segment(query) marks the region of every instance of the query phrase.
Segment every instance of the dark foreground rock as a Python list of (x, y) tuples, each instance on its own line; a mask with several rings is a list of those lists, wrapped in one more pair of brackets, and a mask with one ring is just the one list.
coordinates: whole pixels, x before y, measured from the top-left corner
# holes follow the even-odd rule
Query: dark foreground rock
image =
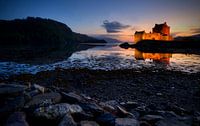
[[(194, 112), (190, 112), (178, 106), (170, 107), (166, 110), (157, 109), (151, 105), (140, 104), (139, 102), (135, 102), (129, 101), (120, 103), (115, 100), (112, 100), (104, 102), (98, 100), (82, 94), (81, 95), (75, 92), (71, 92), (63, 91), (63, 89), (56, 88), (56, 90), (52, 90), (54, 87), (45, 88), (45, 87), (39, 85), (35, 86), (31, 86), (24, 89), (22, 94), (20, 94), (20, 97), (24, 97), (31, 92), (36, 90), (40, 91), (40, 93), (30, 99), (24, 99), (25, 105), (22, 103), (18, 109), (11, 109), (7, 112), (7, 116), (4, 116), (5, 120), (1, 122), (1, 125), (12, 126), (27, 126), (48, 125), (52, 126), (56, 125), (61, 126), (100, 126), (140, 126), (138, 125), (145, 126), (199, 126), (200, 121), (199, 119), (200, 115), (198, 111)], [(66, 97), (61, 97), (60, 93), (69, 94), (66, 101)], [(15, 96), (11, 95), (16, 101), (19, 96)], [(71, 97), (76, 103), (76, 104), (71, 103)], [(4, 102), (9, 102), (7, 98)], [(2, 104), (3, 108), (5, 108), (5, 104)], [(44, 92), (41, 88), (46, 90)], [(14, 94), (17, 92), (11, 92)], [(3, 113), (0, 113), (1, 117)], [(44, 104), (46, 102), (49, 104)], [(50, 100), (51, 102), (47, 101)]]
[(25, 113), (21, 112), (16, 112), (11, 115), (10, 116), (7, 121), (6, 126), (29, 126), (28, 122), (27, 124)]
[[(1, 112), (0, 113), (0, 125), (4, 125), (7, 124), (9, 116), (16, 112), (20, 112), (25, 113), (26, 117), (23, 122), (27, 122), (30, 126), (45, 125), (53, 126), (58, 125), (78, 125), (88, 125), (113, 126), (117, 125), (122, 126), (136, 125), (145, 126), (199, 126), (200, 122), (200, 106), (199, 108), (200, 98), (199, 94), (200, 88), (199, 82), (200, 75), (199, 73), (189, 74), (178, 72), (158, 70), (152, 71), (145, 70), (143, 71), (123, 70), (115, 71), (103, 71), (81, 70), (58, 70), (54, 71), (41, 72), (35, 75), (26, 75), (14, 76), (2, 82), (5, 82), (2, 87), (12, 87), (9, 83), (11, 82), (15, 82), (15, 87), (24, 87), (19, 84), (24, 84), (28, 85), (16, 92), (14, 91), (9, 92), (6, 88), (2, 88), (2, 90), (7, 90), (8, 92), (1, 93), (2, 96), (7, 96), (0, 99)], [(42, 83), (44, 85), (38, 85)]]

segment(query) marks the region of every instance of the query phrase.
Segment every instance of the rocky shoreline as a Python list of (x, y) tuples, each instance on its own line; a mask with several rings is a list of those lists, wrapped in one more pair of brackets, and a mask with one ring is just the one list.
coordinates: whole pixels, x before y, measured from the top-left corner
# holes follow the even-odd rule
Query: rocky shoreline
[(1, 121), (1, 125), (5, 124), (7, 126), (28, 126), (45, 125), (72, 126), (78, 126), (76, 125), (85, 126), (115, 126), (169, 126), (199, 126), (200, 112), (194, 112), (192, 113), (184, 109), (177, 106), (171, 106), (166, 110), (157, 110), (155, 106), (147, 106), (143, 104), (136, 102), (129, 101), (120, 103), (115, 100), (112, 100), (104, 102), (99, 101), (88, 96), (84, 94), (80, 94), (75, 92), (68, 92), (63, 89), (60, 89), (52, 86), (48, 88), (35, 84), (31, 85), (7, 84), (1, 84), (0, 92), (1, 98), (1, 115), (0, 113)]
[(1, 124), (5, 124), (8, 126), (20, 123), (25, 126), (48, 125), (57, 125), (62, 126), (66, 125), (97, 126), (110, 126), (114, 125), (119, 126), (193, 126), (199, 126), (200, 122), (200, 84), (200, 73), (193, 73), (191, 74), (173, 71), (159, 70), (121, 70), (107, 71), (99, 70), (77, 69), (57, 69), (54, 71), (49, 71), (37, 73), (36, 75), (29, 74), (19, 75), (15, 75), (7, 79), (1, 79), (0, 90), (0, 103), (1, 108), (0, 112)]

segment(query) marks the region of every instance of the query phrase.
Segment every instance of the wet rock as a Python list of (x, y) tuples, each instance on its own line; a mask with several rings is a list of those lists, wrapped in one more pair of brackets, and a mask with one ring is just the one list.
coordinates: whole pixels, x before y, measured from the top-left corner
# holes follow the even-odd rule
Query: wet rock
[(80, 122), (82, 120), (93, 120), (94, 118), (93, 114), (89, 113), (90, 112), (87, 113), (83, 111), (84, 112), (77, 113), (73, 113), (72, 115), (74, 119), (76, 122)]
[(182, 122), (186, 124), (192, 124), (192, 116), (189, 115), (185, 116), (180, 116), (175, 113), (172, 111), (163, 111), (165, 112), (161, 112), (160, 115), (162, 115), (165, 119), (166, 120), (177, 120)]
[(139, 122), (136, 120), (132, 118), (117, 118), (115, 121), (115, 126), (139, 126)]
[(63, 97), (63, 100), (68, 103), (79, 103), (83, 101), (84, 99), (79, 95), (73, 92), (67, 93), (63, 92), (61, 93)]
[(85, 94), (81, 94), (82, 97), (87, 100), (94, 100), (89, 96), (88, 96)]
[(117, 109), (116, 109), (112, 106), (106, 103), (102, 102), (98, 104), (105, 110), (113, 114), (116, 114), (117, 113)]
[(135, 116), (131, 113), (127, 111), (123, 108), (119, 106), (117, 106), (118, 113), (116, 114), (120, 117), (124, 117), (129, 116), (135, 118), (137, 117), (133, 117)]
[(186, 124), (183, 122), (176, 120), (160, 120), (162, 121), (158, 121), (155, 125), (156, 126), (192, 126), (187, 124)]
[(132, 113), (134, 115), (135, 119), (139, 119), (140, 115), (140, 113), (134, 110), (131, 110), (130, 113)]
[(121, 105), (128, 110), (135, 109), (137, 107), (138, 107), (139, 104), (137, 102), (127, 101), (129, 102), (124, 102), (119, 104)]
[(47, 106), (51, 105), (55, 103), (57, 103), (61, 101), (61, 95), (58, 93), (44, 93), (46, 94), (41, 94), (33, 97), (32, 100), (25, 105), (25, 108), (34, 108), (43, 106)]
[(61, 121), (58, 126), (77, 126), (76, 122), (75, 122), (70, 114), (66, 114)]
[(101, 114), (98, 118), (97, 116), (96, 120), (100, 125), (107, 126), (114, 126), (115, 125), (115, 121), (116, 117), (109, 113), (103, 113), (105, 114)]
[(25, 92), (25, 95), (24, 93), (26, 100), (27, 98), (27, 101), (31, 100), (31, 98), (35, 96), (40, 94), (41, 93), (37, 90), (31, 90), (33, 91)]
[(99, 124), (98, 124), (94, 121), (81, 121), (80, 124), (82, 126), (99, 126)]
[(147, 112), (148, 114), (148, 111), (146, 107), (147, 106), (139, 106), (134, 110), (138, 112), (139, 112), (141, 116), (146, 114)]
[(46, 89), (45, 87), (35, 84), (33, 86), (34, 88), (42, 93), (44, 93)]
[(83, 111), (81, 107), (77, 105), (72, 105), (65, 103), (61, 103), (59, 104), (53, 105), (46, 107), (41, 107), (37, 109), (34, 111), (34, 115), (37, 117), (42, 117), (48, 119), (57, 119), (62, 117), (66, 114), (82, 113), (81, 112)]
[(182, 115), (189, 114), (191, 113), (185, 110), (185, 109), (175, 105), (170, 105), (172, 106), (168, 106), (167, 110), (173, 111), (174, 112), (179, 115)]
[(6, 97), (14, 96), (18, 96), (22, 94), (23, 94), (23, 93), (26, 88), (26, 86), (13, 84), (0, 84), (0, 96), (1, 98)]
[(115, 100), (109, 100), (111, 101), (106, 101), (105, 103), (116, 108), (117, 108), (117, 106), (121, 105)]
[(144, 116), (140, 119), (148, 122), (152, 124), (153, 124), (158, 121), (161, 120), (165, 119), (161, 116), (159, 115), (146, 115)]
[(26, 119), (25, 113), (21, 112), (16, 112), (11, 115), (9, 117), (7, 121), (6, 126), (29, 126), (29, 125), (26, 120), (25, 117)]
[(82, 103), (80, 104), (79, 104), (83, 110), (87, 112), (91, 112), (92, 114), (96, 116), (97, 115), (99, 115), (105, 111), (98, 105), (94, 103)]
[(25, 101), (24, 97), (22, 96), (17, 96), (19, 97), (10, 98), (5, 101), (4, 102), (4, 103), (0, 105), (0, 117), (4, 115), (8, 114), (13, 111), (18, 110), (22, 108), (23, 108)]
[(80, 113), (84, 110), (78, 105), (70, 105), (69, 110), (70, 108), (70, 113)]
[(163, 96), (163, 94), (159, 92), (155, 94), (158, 96)]

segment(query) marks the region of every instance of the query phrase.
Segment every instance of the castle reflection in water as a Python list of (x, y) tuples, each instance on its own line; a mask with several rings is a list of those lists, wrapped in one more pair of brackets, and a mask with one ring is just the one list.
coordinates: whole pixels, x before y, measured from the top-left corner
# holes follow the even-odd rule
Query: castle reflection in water
[(134, 50), (135, 54), (134, 57), (135, 55), (136, 60), (144, 60), (149, 59), (153, 61), (153, 62), (166, 64), (166, 65), (170, 63), (170, 59), (172, 56), (172, 54), (170, 53), (145, 53), (140, 51), (136, 49)]

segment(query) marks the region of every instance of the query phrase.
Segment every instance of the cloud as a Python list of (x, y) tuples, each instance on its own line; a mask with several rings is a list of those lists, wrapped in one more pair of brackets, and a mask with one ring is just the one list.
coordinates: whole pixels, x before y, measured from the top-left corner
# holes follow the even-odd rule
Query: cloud
[(200, 34), (200, 28), (194, 28), (192, 29), (189, 30), (194, 34)]
[(108, 20), (104, 20), (103, 23), (102, 27), (106, 29), (107, 33), (117, 33), (122, 32), (120, 31), (131, 27), (130, 25), (125, 25), (117, 21), (109, 22)]

